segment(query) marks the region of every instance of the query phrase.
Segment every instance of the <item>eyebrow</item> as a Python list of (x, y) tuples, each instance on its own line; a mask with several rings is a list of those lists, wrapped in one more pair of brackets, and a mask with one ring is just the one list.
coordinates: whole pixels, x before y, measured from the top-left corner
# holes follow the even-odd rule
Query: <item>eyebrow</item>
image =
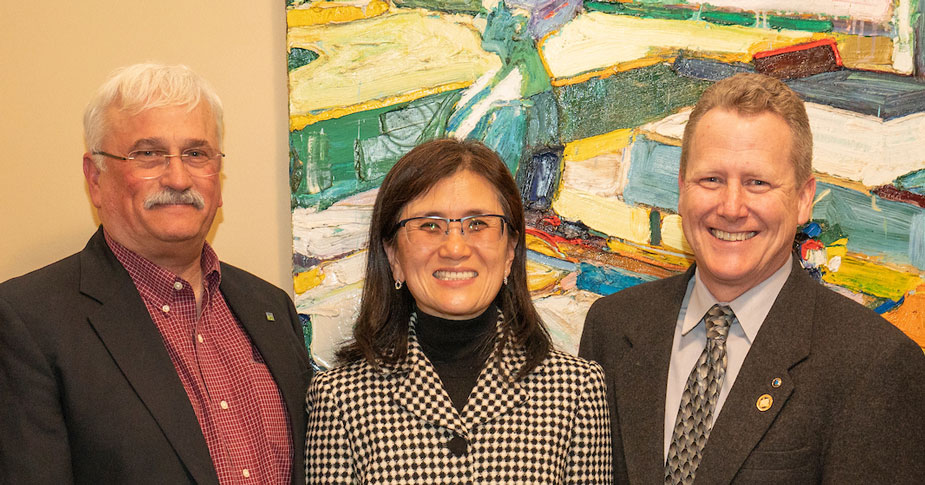
[[(151, 137), (147, 138), (142, 138), (135, 141), (129, 149), (130, 152), (138, 149), (141, 147), (148, 147), (165, 148), (168, 144), (164, 139), (157, 137)], [(182, 149), (186, 149), (196, 147), (212, 147), (208, 140), (195, 138), (193, 139), (187, 139), (182, 142)]]
[[(460, 218), (478, 215), (489, 215), (494, 214), (503, 215), (503, 211), (494, 212), (477, 209), (465, 212)], [(438, 217), (443, 218), (456, 219), (455, 217), (451, 218), (451, 217), (446, 216), (444, 212), (436, 211), (431, 211), (418, 215), (408, 216), (411, 217)]]

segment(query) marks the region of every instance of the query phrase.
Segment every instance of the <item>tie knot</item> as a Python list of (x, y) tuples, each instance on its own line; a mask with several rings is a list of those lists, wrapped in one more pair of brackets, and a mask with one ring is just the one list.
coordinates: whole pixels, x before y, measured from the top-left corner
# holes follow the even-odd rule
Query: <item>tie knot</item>
[(729, 306), (715, 304), (706, 314), (704, 317), (708, 339), (721, 340), (725, 340), (728, 334), (729, 329), (735, 314)]

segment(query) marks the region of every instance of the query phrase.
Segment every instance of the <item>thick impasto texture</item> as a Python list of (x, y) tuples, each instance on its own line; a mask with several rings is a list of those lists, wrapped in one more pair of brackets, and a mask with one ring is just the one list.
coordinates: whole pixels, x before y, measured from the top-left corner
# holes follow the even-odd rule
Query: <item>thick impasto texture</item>
[(925, 347), (925, 149), (925, 81), (925, 49), (920, 45), (922, 0), (777, 0), (713, 1), (709, 5), (665, 0), (618, 1), (530, 0), (423, 0), (291, 1), (287, 4), (292, 208), (296, 301), (317, 364), (332, 366), (333, 349), (349, 336), (362, 291), (368, 221), (378, 185), (391, 166), (417, 143), (439, 137), (475, 138), (498, 151), (519, 182), (528, 216), (529, 283), (538, 307), (559, 348), (575, 352), (588, 306), (599, 297), (633, 285), (685, 271), (693, 259), (677, 211), (681, 137), (690, 109), (707, 86), (736, 72), (759, 72), (782, 78), (805, 99), (814, 135), (814, 171), (819, 182), (811, 221), (799, 230), (794, 245), (807, 270), (828, 287), (876, 310)]

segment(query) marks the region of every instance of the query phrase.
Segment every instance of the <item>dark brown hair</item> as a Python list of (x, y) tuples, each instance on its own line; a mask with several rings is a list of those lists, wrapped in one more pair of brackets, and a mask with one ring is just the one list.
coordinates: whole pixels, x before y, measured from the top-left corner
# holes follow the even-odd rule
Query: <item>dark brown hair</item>
[(359, 315), (354, 328), (353, 340), (337, 351), (337, 357), (342, 363), (364, 359), (377, 368), (382, 363), (394, 364), (403, 361), (407, 353), (409, 320), (414, 307), (414, 300), (407, 288), (396, 290), (384, 245), (393, 243), (401, 213), (406, 204), (428, 191), (440, 181), (461, 171), (468, 170), (485, 178), (494, 188), (504, 212), (510, 223), (509, 235), (516, 244), (508, 283), (502, 286), (495, 300), (505, 316), (504, 331), (500, 338), (522, 348), (527, 356), (526, 364), (517, 372), (516, 379), (525, 376), (545, 358), (551, 348), (550, 337), (533, 305), (527, 285), (526, 271), (525, 222), (521, 197), (510, 171), (495, 152), (477, 141), (448, 139), (438, 139), (421, 144), (402, 157), (388, 173), (379, 189), (371, 218), (365, 279)]
[(796, 183), (803, 184), (812, 174), (813, 140), (808, 117), (803, 102), (794, 91), (778, 79), (755, 73), (741, 73), (726, 78), (709, 87), (700, 98), (690, 116), (683, 134), (680, 174), (684, 178), (694, 132), (701, 118), (713, 108), (719, 108), (747, 116), (770, 112), (780, 116), (790, 128), (791, 138), (790, 159), (794, 169)]

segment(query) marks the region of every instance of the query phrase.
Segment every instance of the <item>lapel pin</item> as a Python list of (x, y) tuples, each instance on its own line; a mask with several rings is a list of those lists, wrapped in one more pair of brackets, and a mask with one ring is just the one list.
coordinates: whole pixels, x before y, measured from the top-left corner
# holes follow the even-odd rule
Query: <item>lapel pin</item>
[(756, 403), (756, 407), (760, 412), (764, 412), (771, 408), (773, 401), (772, 396), (768, 394), (762, 394), (758, 399)]
[(775, 377), (771, 382), (771, 386), (774, 388), (778, 388), (780, 387), (782, 383), (782, 379), (779, 377)]
[(273, 322), (274, 320), (275, 322), (275, 317), (273, 313), (271, 312), (267, 312), (265, 313), (267, 321)]

